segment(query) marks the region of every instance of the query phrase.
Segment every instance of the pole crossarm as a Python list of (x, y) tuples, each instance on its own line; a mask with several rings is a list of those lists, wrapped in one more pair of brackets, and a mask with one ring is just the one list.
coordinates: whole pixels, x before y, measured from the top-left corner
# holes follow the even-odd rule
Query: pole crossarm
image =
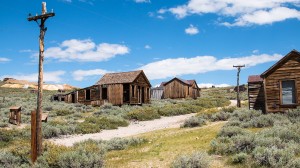
[(55, 16), (55, 13), (48, 13), (44, 14), (36, 16), (28, 17), (27, 20), (30, 21), (36, 21), (42, 19), (47, 19), (47, 18)]

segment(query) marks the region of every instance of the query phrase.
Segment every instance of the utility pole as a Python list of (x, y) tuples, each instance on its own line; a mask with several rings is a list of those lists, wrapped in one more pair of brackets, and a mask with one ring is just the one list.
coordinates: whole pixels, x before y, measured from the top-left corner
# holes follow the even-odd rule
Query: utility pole
[(31, 16), (31, 14), (28, 15), (30, 16), (26, 19), (29, 21), (35, 21), (38, 25), (40, 27), (39, 46), (39, 56), (38, 81), (38, 85), (37, 104), (36, 115), (32, 115), (32, 116), (36, 116), (31, 118), (33, 124), (34, 122), (37, 130), (33, 130), (33, 127), (32, 129), (32, 133), (34, 132), (34, 135), (31, 135), (32, 139), (31, 145), (32, 151), (31, 150), (32, 156), (32, 161), (35, 162), (37, 158), (37, 156), (40, 156), (42, 152), (42, 125), (41, 121), (42, 111), (42, 106), (43, 86), (43, 71), (44, 51), (44, 39), (45, 33), (47, 29), (45, 26), (45, 21), (49, 18), (55, 16), (55, 13), (51, 12), (52, 13), (47, 13), (46, 4), (46, 2), (42, 2), (42, 13), (41, 15)]
[(237, 66), (233, 65), (233, 67), (237, 68), (238, 72), (237, 73), (237, 107), (241, 107), (239, 93), (239, 75), (242, 67), (245, 67), (245, 65), (235, 65)]

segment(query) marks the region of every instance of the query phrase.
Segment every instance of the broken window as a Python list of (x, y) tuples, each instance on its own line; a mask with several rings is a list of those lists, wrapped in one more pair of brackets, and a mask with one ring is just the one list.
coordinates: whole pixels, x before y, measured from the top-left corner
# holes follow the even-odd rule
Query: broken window
[(281, 81), (281, 102), (283, 105), (294, 104), (296, 103), (296, 96), (295, 81), (293, 80), (287, 80), (285, 81)]

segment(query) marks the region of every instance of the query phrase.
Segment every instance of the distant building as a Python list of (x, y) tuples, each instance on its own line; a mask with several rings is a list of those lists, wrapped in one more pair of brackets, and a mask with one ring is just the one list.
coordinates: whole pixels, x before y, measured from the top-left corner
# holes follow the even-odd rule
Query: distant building
[(200, 97), (200, 89), (197, 84), (195, 80), (185, 80), (175, 77), (169, 81), (162, 84), (164, 92), (163, 93), (163, 98), (167, 99), (168, 98), (172, 99), (183, 98), (191, 98), (195, 99), (198, 97)]
[[(243, 84), (244, 85), (240, 85), (239, 88), (239, 92), (243, 92), (247, 91), (247, 89), (245, 85)], [(234, 89), (235, 92), (237, 92), (237, 86), (235, 86)]]
[(114, 105), (131, 104), (137, 104), (150, 103), (150, 92), (151, 84), (142, 70), (137, 71), (112, 73), (105, 74), (95, 85), (68, 93), (65, 97), (66, 97), (65, 102), (72, 103), (80, 103), (88, 105), (102, 105), (105, 103), (110, 103)]

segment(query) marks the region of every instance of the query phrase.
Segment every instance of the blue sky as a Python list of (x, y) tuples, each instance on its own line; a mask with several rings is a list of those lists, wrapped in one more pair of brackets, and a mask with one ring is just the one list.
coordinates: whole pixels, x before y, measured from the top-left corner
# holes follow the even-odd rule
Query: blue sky
[[(92, 86), (104, 73), (128, 71), (143, 69), (153, 86), (176, 76), (185, 79), (196, 79), (198, 84), (213, 84), (217, 86), (223, 84), (236, 85), (236, 69), (231, 65), (246, 64), (246, 68), (242, 69), (240, 83), (246, 83), (248, 75), (260, 74), (293, 49), (300, 50), (299, 38), (300, 34), (300, 0), (157, 0), (46, 0), (48, 12), (54, 10), (56, 16), (47, 20), (46, 24), (48, 28), (45, 38), (45, 60), (44, 69), (46, 83), (66, 83), (80, 87)], [(0, 5), (0, 35), (1, 39), (0, 52), (0, 78), (11, 77), (33, 81), (37, 81), (37, 58), (39, 29), (36, 23), (27, 21), (28, 13), (33, 15), (41, 13), (41, 1), (35, 0), (1, 0)]]

